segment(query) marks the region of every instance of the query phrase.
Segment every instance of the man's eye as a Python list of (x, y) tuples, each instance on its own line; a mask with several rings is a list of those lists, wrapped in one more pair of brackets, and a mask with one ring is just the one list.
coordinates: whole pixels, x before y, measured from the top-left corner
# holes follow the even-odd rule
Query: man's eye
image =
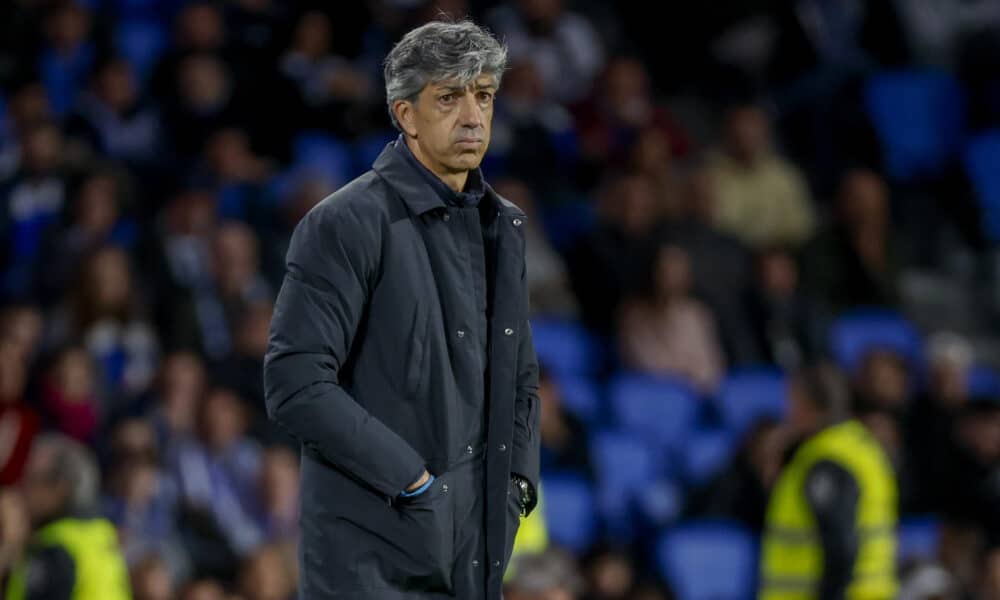
[(440, 100), (445, 103), (449, 103), (453, 101), (455, 96), (453, 95), (455, 94), (445, 94), (440, 97)]
[(479, 95), (479, 100), (482, 102), (486, 103), (492, 101), (494, 95), (488, 92), (480, 92)]

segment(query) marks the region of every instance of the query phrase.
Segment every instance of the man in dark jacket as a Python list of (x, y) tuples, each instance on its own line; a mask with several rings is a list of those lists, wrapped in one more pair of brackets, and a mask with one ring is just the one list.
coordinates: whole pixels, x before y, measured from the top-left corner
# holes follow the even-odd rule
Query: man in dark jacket
[(390, 116), (402, 135), (376, 159), (373, 169), (322, 201), (297, 225), (286, 259), (287, 272), (275, 308), (264, 373), (267, 409), (270, 417), (302, 441), (302, 486), (301, 597), (393, 600), (447, 598), (500, 600), (502, 580), (520, 518), (534, 508), (539, 466), (537, 364), (528, 322), (524, 256), (524, 213), (490, 189), (478, 168), (489, 141), (494, 96), (506, 61), (506, 50), (490, 34), (471, 23), (432, 23), (411, 31), (391, 50), (384, 67)]

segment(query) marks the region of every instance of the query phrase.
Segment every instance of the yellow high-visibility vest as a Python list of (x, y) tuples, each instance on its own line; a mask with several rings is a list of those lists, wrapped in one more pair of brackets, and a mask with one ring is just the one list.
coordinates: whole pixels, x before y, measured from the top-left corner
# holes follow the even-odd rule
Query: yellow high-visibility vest
[(895, 597), (898, 585), (895, 574), (897, 507), (897, 485), (892, 467), (884, 451), (866, 428), (858, 421), (850, 420), (825, 429), (803, 444), (782, 473), (772, 493), (766, 514), (766, 530), (762, 544), (760, 600), (805, 600), (817, 598), (823, 567), (823, 555), (815, 519), (806, 498), (804, 488), (808, 472), (819, 461), (831, 461), (845, 468), (856, 479), (859, 489), (856, 523), (859, 545), (851, 582), (846, 590), (846, 598), (853, 600), (887, 600)]
[[(119, 548), (116, 530), (110, 522), (102, 518), (90, 519), (63, 518), (53, 522), (41, 528), (32, 538), (32, 547), (39, 548), (58, 546), (66, 550), (74, 562), (75, 577), (72, 600), (132, 600), (127, 568)], [(13, 571), (9, 579), (5, 596), (6, 600), (25, 600), (29, 555)]]

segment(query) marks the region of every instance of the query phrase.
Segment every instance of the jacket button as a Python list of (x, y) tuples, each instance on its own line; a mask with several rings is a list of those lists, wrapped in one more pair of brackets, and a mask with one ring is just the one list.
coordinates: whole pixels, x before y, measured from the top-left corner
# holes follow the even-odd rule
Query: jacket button
[(449, 213), (445, 212), (442, 217), (443, 220), (446, 221), (450, 221), (450, 219), (451, 217)]
[(472, 565), (474, 568), (478, 568), (480, 563), (479, 562), (478, 560), (474, 560), (472, 561)]
[(470, 445), (468, 445), (466, 449), (466, 452), (471, 455), (474, 451), (473, 447)]
[(465, 331), (463, 330), (458, 330), (456, 333), (459, 338), (464, 338), (465, 336)]
[(500, 561), (498, 560), (496, 560), (492, 562), (493, 567), (498, 568), (500, 567)]
[(449, 488), (447, 484), (443, 484), (441, 487), (441, 488), (442, 493), (447, 493), (449, 490)]
[(522, 224), (522, 220), (518, 218), (514, 218), (512, 222), (515, 227), (517, 227), (521, 225)]
[(505, 335), (510, 336), (514, 333), (514, 330), (511, 328), (506, 328), (504, 331)]
[(502, 443), (501, 443), (498, 448), (500, 452), (505, 452), (507, 447), (506, 448), (506, 444)]

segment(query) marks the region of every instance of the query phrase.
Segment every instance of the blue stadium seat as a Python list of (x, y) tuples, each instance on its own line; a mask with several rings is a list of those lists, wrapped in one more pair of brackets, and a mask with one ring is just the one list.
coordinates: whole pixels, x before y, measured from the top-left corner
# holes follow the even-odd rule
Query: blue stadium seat
[(591, 334), (578, 322), (560, 319), (532, 319), (531, 325), (535, 348), (539, 361), (555, 373), (565, 375), (595, 375), (602, 364), (598, 345)]
[(865, 106), (882, 145), (889, 173), (894, 180), (911, 181), (922, 175), (938, 173), (955, 154), (959, 148), (964, 130), (964, 104), (962, 90), (956, 79), (947, 73), (928, 70), (896, 70), (877, 74), (868, 81), (865, 91)]
[(901, 520), (898, 529), (898, 542), (897, 555), (899, 563), (903, 563), (913, 560), (921, 559), (932, 560), (937, 558), (940, 534), (940, 525), (937, 519), (930, 517), (912, 517)]
[(780, 420), (785, 415), (787, 394), (787, 383), (783, 374), (778, 369), (756, 368), (731, 372), (721, 384), (717, 397), (717, 406), (723, 422), (729, 431), (738, 436), (742, 435), (759, 419), (768, 417)]
[(891, 311), (878, 309), (860, 309), (842, 315), (834, 323), (831, 329), (831, 350), (836, 361), (850, 373), (854, 373), (867, 353), (877, 349), (888, 349), (898, 354), (915, 365), (922, 365), (922, 343), (920, 335), (911, 323), (897, 313)]
[(735, 439), (730, 432), (723, 430), (708, 430), (697, 432), (691, 436), (685, 444), (683, 450), (683, 473), (684, 479), (689, 485), (696, 486), (707, 483), (727, 465), (734, 450)]
[(601, 408), (600, 395), (597, 385), (590, 379), (582, 376), (570, 375), (560, 375), (556, 377), (561, 393), (562, 404), (565, 409), (586, 423), (593, 424), (598, 422), (602, 413)]
[(597, 515), (595, 494), (592, 486), (583, 476), (566, 473), (544, 475), (540, 490), (546, 525), (550, 538), (554, 543), (575, 553), (583, 553), (589, 548), (597, 533)]
[(158, 60), (167, 48), (168, 38), (165, 26), (160, 22), (148, 20), (127, 20), (119, 23), (114, 32), (114, 44), (117, 51), (132, 67), (139, 80), (145, 80)]
[(1000, 398), (1000, 374), (988, 367), (980, 365), (972, 368), (967, 374), (967, 385), (970, 396), (980, 398)]
[(965, 149), (963, 159), (965, 171), (971, 183), (981, 209), (983, 233), (993, 242), (1000, 242), (1000, 130), (995, 130), (975, 137), (968, 144)]
[(685, 496), (683, 488), (675, 482), (664, 478), (656, 481), (639, 490), (636, 501), (647, 530), (657, 531), (672, 524), (681, 516), (685, 503)]
[(612, 535), (620, 539), (628, 539), (634, 534), (632, 514), (640, 494), (661, 477), (662, 463), (658, 454), (641, 440), (624, 432), (605, 431), (594, 434), (591, 438), (590, 449), (597, 479), (599, 511), (605, 520)]
[(306, 171), (312, 171), (320, 175), (329, 177), (340, 185), (349, 181), (353, 166), (353, 161), (352, 149), (348, 144), (329, 134), (317, 131), (306, 131), (296, 136), (293, 143), (293, 161), (296, 167)]
[(680, 525), (666, 532), (661, 538), (657, 547), (657, 564), (661, 575), (670, 585), (677, 600), (749, 600), (755, 596), (756, 566), (756, 542), (754, 536), (741, 525), (720, 521), (696, 521)]
[(610, 382), (608, 392), (611, 411), (617, 425), (624, 430), (638, 435), (657, 447), (669, 450), (679, 448), (692, 430), (699, 406), (699, 401), (689, 386), (680, 380), (633, 373), (621, 373)]

